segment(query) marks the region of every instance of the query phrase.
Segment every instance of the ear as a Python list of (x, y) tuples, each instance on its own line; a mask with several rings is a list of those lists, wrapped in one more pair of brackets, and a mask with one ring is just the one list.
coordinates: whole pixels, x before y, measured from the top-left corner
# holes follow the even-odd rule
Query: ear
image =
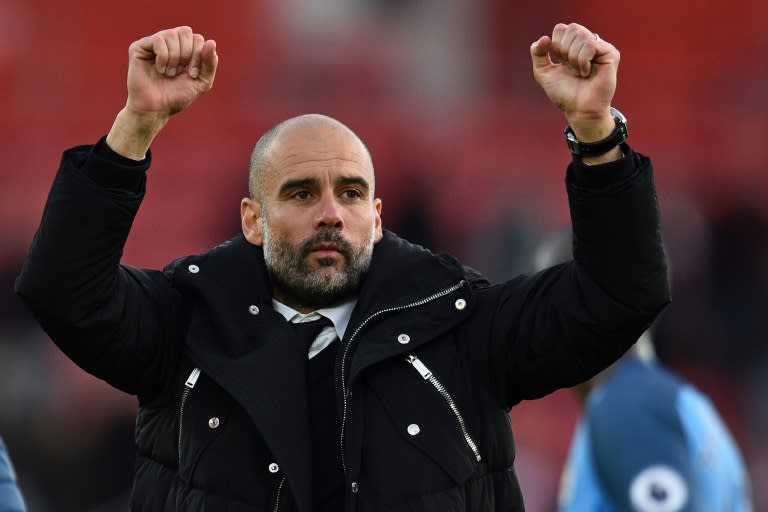
[(378, 243), (382, 239), (383, 235), (381, 215), (382, 207), (382, 201), (379, 197), (374, 200), (375, 219), (374, 217), (374, 243)]
[(261, 246), (263, 242), (263, 235), (261, 217), (261, 205), (257, 200), (249, 198), (243, 198), (241, 201), (241, 223), (242, 231), (247, 241), (256, 246)]

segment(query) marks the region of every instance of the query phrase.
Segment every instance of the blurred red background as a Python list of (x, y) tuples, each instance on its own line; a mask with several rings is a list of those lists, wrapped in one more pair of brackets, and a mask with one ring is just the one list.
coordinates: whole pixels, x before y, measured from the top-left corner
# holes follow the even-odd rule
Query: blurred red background
[[(126, 248), (126, 262), (158, 268), (179, 255), (202, 251), (239, 230), (238, 199), (246, 193), (248, 155), (259, 134), (280, 120), (304, 112), (322, 112), (345, 122), (369, 144), (377, 170), (377, 193), (384, 199), (383, 224), (432, 248), (452, 252), (497, 280), (525, 270), (538, 239), (568, 221), (562, 174), (569, 158), (562, 136), (564, 120), (532, 80), (528, 47), (558, 21), (583, 23), (620, 48), (622, 55), (615, 105), (630, 118), (630, 144), (653, 158), (673, 272), (675, 300), (660, 324), (656, 344), (664, 360), (710, 394), (745, 451), (757, 490), (768, 473), (768, 453), (758, 440), (768, 427), (767, 328), (760, 320), (768, 301), (768, 178), (763, 168), (768, 156), (768, 68), (763, 61), (768, 49), (768, 3), (761, 0), (614, 3), (600, 0), (523, 3), (500, 0), (311, 0), (199, 2), (4, 0), (0, 5), (0, 148), (5, 164), (0, 176), (1, 295), (0, 340), (0, 430), (14, 454), (22, 484), (35, 510), (107, 510), (129, 485), (133, 400), (86, 376), (57, 353), (11, 296), (11, 284), (33, 235), (62, 149), (93, 142), (106, 133), (124, 101), (127, 47), (135, 38), (184, 23), (217, 42), (221, 65), (212, 92), (174, 119), (155, 142), (147, 195)], [(520, 450), (519, 467), (529, 511), (553, 510), (559, 472), (579, 409), (568, 392), (517, 407), (512, 414)], [(756, 490), (757, 508), (768, 507), (768, 498)]]

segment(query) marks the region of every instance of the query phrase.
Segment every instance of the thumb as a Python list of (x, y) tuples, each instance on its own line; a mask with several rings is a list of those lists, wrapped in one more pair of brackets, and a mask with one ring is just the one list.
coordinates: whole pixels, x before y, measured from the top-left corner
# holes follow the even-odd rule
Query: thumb
[(216, 42), (213, 40), (206, 40), (201, 51), (201, 68), (199, 78), (207, 82), (212, 85), (215, 75), (218, 63), (218, 56), (216, 52)]
[(549, 56), (549, 52), (552, 42), (549, 36), (542, 36), (530, 46), (530, 50), (532, 61), (534, 71), (535, 71), (553, 64)]

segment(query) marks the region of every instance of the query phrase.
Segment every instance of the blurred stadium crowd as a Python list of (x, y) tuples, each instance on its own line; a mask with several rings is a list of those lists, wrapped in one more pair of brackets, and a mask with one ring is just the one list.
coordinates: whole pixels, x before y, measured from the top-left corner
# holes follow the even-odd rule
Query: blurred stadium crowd
[[(193, 109), (174, 119), (155, 145), (148, 194), (126, 248), (125, 261), (157, 269), (179, 255), (201, 251), (238, 231), (238, 199), (246, 193), (247, 156), (258, 135), (277, 121), (302, 112), (323, 112), (344, 121), (369, 144), (377, 169), (377, 194), (384, 199), (384, 226), (437, 251), (449, 251), (496, 281), (531, 269), (532, 250), (544, 235), (568, 221), (562, 171), (570, 158), (562, 138), (563, 117), (552, 108), (531, 77), (528, 45), (559, 21), (577, 21), (592, 27), (622, 52), (616, 104), (630, 119), (630, 144), (654, 158), (666, 242), (672, 268), (674, 301), (657, 326), (656, 343), (660, 358), (709, 394), (724, 416), (744, 454), (752, 476), (756, 511), (768, 508), (768, 349), (768, 175), (763, 169), (768, 158), (768, 68), (760, 61), (768, 49), (768, 4), (761, 0), (622, 4), (602, 0), (521, 2), (502, 0), (233, 0), (227, 3), (138, 1), (126, 3), (3, 0), (0, 4), (0, 146), (5, 164), (0, 178), (0, 433), (10, 450), (31, 511), (124, 511), (132, 473), (134, 400), (89, 377), (62, 356), (12, 295), (12, 283), (34, 232), (61, 151), (69, 146), (93, 142), (105, 133), (124, 100), (126, 49), (135, 38), (168, 26), (187, 24), (218, 42), (221, 61), (216, 87)], [(529, 511), (553, 511), (561, 468), (578, 411), (572, 396), (560, 391), (541, 401), (522, 404), (511, 412), (519, 450), (517, 466)]]

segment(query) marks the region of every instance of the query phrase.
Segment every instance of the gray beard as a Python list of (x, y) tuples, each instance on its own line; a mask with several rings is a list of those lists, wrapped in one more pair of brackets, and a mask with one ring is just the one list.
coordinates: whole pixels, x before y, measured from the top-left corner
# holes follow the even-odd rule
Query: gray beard
[[(290, 243), (273, 239), (267, 220), (263, 215), (263, 249), (266, 266), (273, 288), (283, 297), (285, 304), (294, 307), (302, 307), (317, 309), (337, 304), (356, 294), (362, 281), (370, 266), (374, 245), (374, 234), (372, 230), (370, 239), (359, 247), (354, 247), (342, 237), (337, 230), (330, 228), (320, 231), (303, 242), (297, 247), (292, 247)], [(313, 247), (321, 242), (333, 242), (343, 257), (345, 264), (338, 272), (323, 272), (322, 268), (313, 270), (305, 262)], [(329, 267), (335, 264), (332, 258), (324, 258), (319, 260), (320, 265)]]

